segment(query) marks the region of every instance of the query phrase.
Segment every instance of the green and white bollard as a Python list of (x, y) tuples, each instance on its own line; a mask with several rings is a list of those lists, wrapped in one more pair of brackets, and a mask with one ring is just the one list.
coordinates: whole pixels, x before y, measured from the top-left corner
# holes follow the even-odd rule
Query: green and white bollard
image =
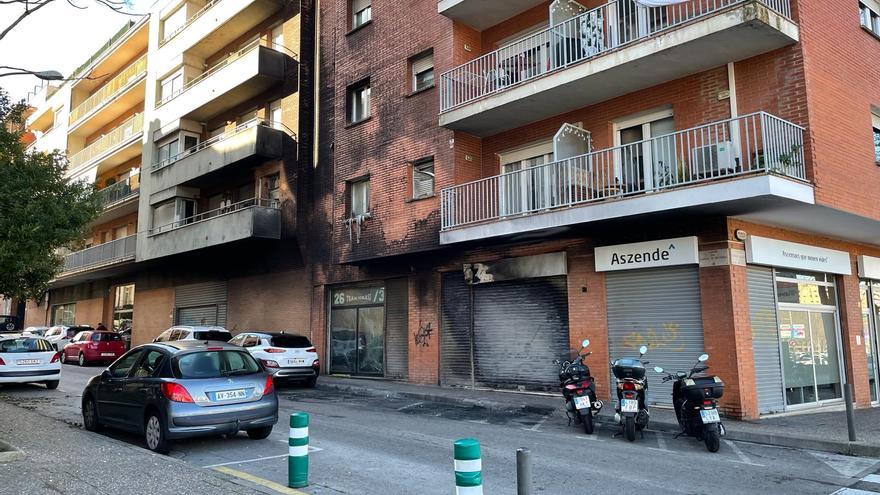
[(478, 440), (473, 438), (467, 438), (454, 441), (454, 465), (456, 485), (456, 495), (482, 495), (482, 471), (480, 449), (480, 445)]
[(309, 418), (308, 413), (302, 412), (291, 413), (290, 419), (289, 442), (288, 469), (288, 487), (293, 488), (300, 488), (308, 485), (308, 428)]

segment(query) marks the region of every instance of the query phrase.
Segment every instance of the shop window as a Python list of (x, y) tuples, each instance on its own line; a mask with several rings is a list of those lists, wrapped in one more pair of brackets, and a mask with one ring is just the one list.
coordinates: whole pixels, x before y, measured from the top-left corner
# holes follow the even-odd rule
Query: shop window
[(816, 306), (835, 306), (837, 301), (834, 284), (833, 275), (822, 273), (794, 271), (779, 268), (776, 275), (777, 283), (777, 297), (779, 303), (785, 303)]
[(434, 165), (434, 160), (432, 158), (414, 164), (412, 168), (412, 198), (417, 199), (426, 198), (434, 195), (435, 180)]
[(370, 80), (366, 79), (349, 87), (347, 91), (347, 119), (349, 124), (357, 123), (365, 120), (370, 117), (370, 98), (371, 94), (370, 85)]
[(370, 185), (370, 179), (356, 181), (350, 182), (348, 187), (349, 191), (349, 207), (350, 217), (353, 218), (367, 215), (369, 211)]
[(859, 3), (861, 25), (866, 29), (870, 31), (875, 35), (880, 36), (880, 4), (874, 0), (864, 0)]
[(134, 296), (135, 287), (133, 283), (128, 285), (123, 285), (115, 287), (115, 294), (112, 319), (112, 328), (117, 331), (130, 328), (133, 320)]
[(51, 316), (51, 325), (62, 325), (71, 326), (75, 324), (76, 303), (64, 304), (53, 306)]
[(354, 30), (366, 24), (372, 20), (372, 13), (371, 0), (350, 0), (351, 20), (351, 29)]
[(418, 92), (430, 88), (434, 86), (434, 75), (433, 50), (415, 57), (410, 60), (410, 65), (412, 77), (412, 92)]

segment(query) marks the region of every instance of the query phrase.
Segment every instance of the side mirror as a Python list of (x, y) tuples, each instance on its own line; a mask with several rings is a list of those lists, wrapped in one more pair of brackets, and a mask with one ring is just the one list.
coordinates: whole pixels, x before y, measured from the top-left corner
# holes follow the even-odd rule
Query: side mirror
[(582, 342), (582, 348), (584, 348), (588, 347), (590, 343), (589, 339), (584, 339)]
[(698, 357), (698, 361), (700, 362), (704, 362), (708, 360), (709, 358), (708, 354), (706, 354), (704, 353)]
[(112, 378), (112, 376), (109, 370), (110, 369), (104, 369), (101, 374), (101, 378), (106, 380)]
[(644, 345), (643, 345), (639, 348), (640, 356), (646, 354), (648, 350), (648, 347)]
[(659, 367), (654, 367), (654, 371), (657, 373), (663, 373), (663, 368)]

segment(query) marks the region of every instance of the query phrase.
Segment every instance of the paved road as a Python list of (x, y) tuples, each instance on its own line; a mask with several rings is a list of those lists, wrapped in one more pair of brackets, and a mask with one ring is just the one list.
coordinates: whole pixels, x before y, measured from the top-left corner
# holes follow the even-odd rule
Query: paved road
[[(528, 446), (533, 454), (535, 493), (652, 493), (724, 493), (728, 494), (770, 493), (829, 494), (850, 486), (849, 494), (873, 493), (870, 474), (880, 471), (880, 460), (725, 441), (719, 454), (708, 454), (702, 444), (688, 438), (673, 439), (671, 435), (649, 431), (633, 444), (612, 436), (612, 430), (600, 427), (595, 435), (585, 436), (577, 426), (567, 426), (562, 412), (545, 417), (511, 410), (508, 414), (487, 415), (483, 409), (404, 399), (383, 399), (316, 390), (285, 388), (280, 390), (282, 417), (298, 409), (311, 413), (311, 471), (309, 493), (394, 494), (449, 494), (452, 489), (451, 443), (457, 438), (476, 437), (482, 441), (486, 494), (515, 493), (515, 449)], [(281, 424), (266, 441), (252, 441), (242, 434), (230, 439), (211, 438), (176, 443), (171, 455), (201, 468), (220, 465), (280, 484), (286, 483), (286, 424)], [(38, 386), (5, 387), (0, 393), (1, 399), (71, 423), (80, 423), (79, 396), (86, 380), (102, 368), (65, 365), (61, 385), (53, 392)], [(134, 435), (111, 433), (115, 437), (141, 446), (142, 440)]]

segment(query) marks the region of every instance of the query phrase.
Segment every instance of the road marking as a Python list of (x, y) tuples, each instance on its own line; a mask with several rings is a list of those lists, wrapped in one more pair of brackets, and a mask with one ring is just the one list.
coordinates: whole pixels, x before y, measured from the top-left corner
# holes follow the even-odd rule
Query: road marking
[(658, 432), (655, 433), (657, 440), (659, 449), (664, 451), (668, 451), (665, 440), (662, 433)]
[(397, 411), (403, 411), (410, 408), (415, 407), (416, 407), (425, 403), (424, 401), (420, 401), (409, 405), (398, 408), (397, 407)]
[(226, 467), (221, 466), (213, 468), (216, 471), (268, 488), (276, 492), (288, 495), (307, 495), (306, 493), (292, 488), (287, 487), (278, 483), (243, 472)]
[(605, 441), (595, 436), (597, 435), (576, 435), (576, 438), (589, 440), (594, 441)]
[(825, 464), (844, 477), (854, 477), (877, 464), (877, 460), (870, 458), (860, 458), (835, 454), (820, 452), (810, 452), (811, 455), (821, 461)]
[(467, 420), (467, 422), (469, 422), (478, 424), (487, 425), (489, 424), (488, 420), (484, 419), (480, 420)]
[(742, 452), (742, 451), (733, 441), (727, 440), (723, 440), (734, 452), (744, 464), (763, 467), (764, 465), (752, 462), (746, 454)]
[(831, 495), (876, 495), (877, 492), (874, 492), (856, 489), (848, 488), (843, 488), (835, 492)]
[(875, 474), (871, 474), (862, 478), (863, 481), (871, 483), (875, 483), (880, 484), (880, 475)]
[(534, 425), (530, 428), (525, 429), (525, 430), (530, 431), (539, 431), (539, 429), (549, 417), (549, 415), (545, 415)]
[(289, 456), (286, 452), (285, 454), (279, 454), (281, 455), (261, 457), (257, 458), (238, 461), (232, 461), (224, 463), (215, 464), (204, 466), (202, 468), (208, 469), (223, 466), (248, 463), (261, 461), (263, 460), (274, 459)]
[[(325, 450), (322, 448), (315, 447), (311, 445), (309, 445), (309, 452), (317, 452)], [(284, 439), (282, 440), (278, 440), (278, 441), (287, 445), (289, 444), (289, 440), (288, 439)], [(287, 455), (289, 454), (285, 454), (283, 455)]]

